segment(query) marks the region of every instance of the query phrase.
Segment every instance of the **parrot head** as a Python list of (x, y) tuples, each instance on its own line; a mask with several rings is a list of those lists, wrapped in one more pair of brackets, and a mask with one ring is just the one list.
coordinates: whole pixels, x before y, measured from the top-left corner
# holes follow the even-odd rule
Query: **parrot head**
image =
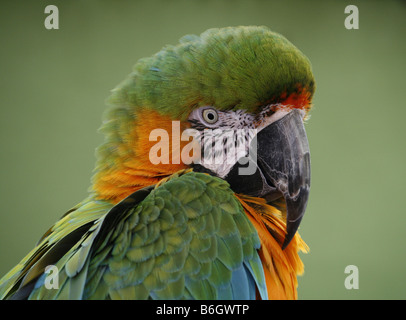
[(188, 35), (180, 39), (177, 45), (167, 46), (153, 56), (139, 60), (128, 77), (114, 89), (109, 99), (111, 106), (101, 130), (106, 134), (105, 142), (98, 150), (98, 160), (92, 188), (99, 198), (117, 202), (138, 189), (157, 183), (163, 178), (180, 170), (189, 168), (216, 176), (227, 181), (235, 193), (264, 198), (269, 204), (284, 198), (286, 206), (286, 235), (282, 248), (286, 247), (295, 234), (306, 209), (310, 185), (310, 157), (304, 122), (310, 109), (315, 84), (309, 61), (295, 46), (282, 36), (264, 27), (231, 27), (207, 30), (199, 36)]

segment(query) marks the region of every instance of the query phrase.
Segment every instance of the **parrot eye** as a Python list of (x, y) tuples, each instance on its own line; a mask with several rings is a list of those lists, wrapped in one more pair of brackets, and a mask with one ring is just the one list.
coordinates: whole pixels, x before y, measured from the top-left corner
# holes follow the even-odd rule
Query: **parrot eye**
[(208, 108), (203, 110), (202, 115), (203, 119), (209, 124), (213, 124), (217, 122), (218, 120), (218, 114), (216, 110), (212, 108)]

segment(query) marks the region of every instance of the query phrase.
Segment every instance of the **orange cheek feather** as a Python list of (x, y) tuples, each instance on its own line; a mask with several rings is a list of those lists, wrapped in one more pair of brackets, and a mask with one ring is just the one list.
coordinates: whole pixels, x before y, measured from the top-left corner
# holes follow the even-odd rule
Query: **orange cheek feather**
[[(99, 172), (96, 176), (94, 187), (99, 199), (107, 199), (116, 203), (137, 190), (147, 186), (153, 185), (163, 178), (188, 167), (181, 161), (178, 163), (172, 161), (172, 154), (180, 155), (183, 147), (190, 142), (186, 141), (180, 141), (180, 135), (182, 131), (188, 128), (189, 123), (181, 123), (178, 126), (180, 133), (172, 131), (172, 120), (168, 117), (151, 110), (143, 109), (138, 112), (136, 116), (136, 121), (131, 132), (126, 136), (121, 145), (116, 147), (129, 150), (124, 158), (119, 158), (113, 167), (104, 172)], [(158, 157), (169, 159), (169, 163), (152, 164), (150, 154), (151, 148), (159, 142), (160, 138), (156, 141), (150, 141), (150, 134), (155, 129), (161, 129), (168, 134), (168, 140), (169, 146), (161, 151)], [(168, 155), (162, 154), (166, 150), (168, 151)], [(174, 136), (174, 143), (172, 143), (172, 133)]]

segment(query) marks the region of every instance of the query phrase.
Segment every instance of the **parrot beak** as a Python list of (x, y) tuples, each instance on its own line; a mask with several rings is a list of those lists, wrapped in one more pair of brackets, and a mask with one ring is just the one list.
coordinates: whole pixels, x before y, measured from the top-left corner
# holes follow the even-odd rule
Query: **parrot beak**
[[(308, 142), (301, 111), (294, 109), (279, 119), (262, 129), (253, 140), (250, 147), (250, 155), (243, 161), (249, 166), (255, 164), (257, 169), (253, 175), (240, 175), (241, 161), (234, 166), (226, 178), (235, 192), (263, 198), (270, 202), (283, 196), (285, 200), (287, 209), (287, 232), (281, 249), (285, 249), (295, 235), (305, 212), (310, 190), (310, 155)], [(257, 152), (252, 152), (255, 148)]]

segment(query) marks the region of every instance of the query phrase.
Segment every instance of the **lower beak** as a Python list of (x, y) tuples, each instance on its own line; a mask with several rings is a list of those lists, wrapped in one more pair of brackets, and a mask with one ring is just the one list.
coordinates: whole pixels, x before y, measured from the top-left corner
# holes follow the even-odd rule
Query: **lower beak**
[[(287, 230), (282, 249), (286, 248), (294, 236), (299, 226), (305, 212), (308, 200), (310, 187), (310, 155), (307, 137), (304, 127), (301, 111), (294, 109), (283, 117), (264, 128), (259, 132), (251, 145), (250, 155), (248, 159), (250, 166), (254, 161), (257, 169), (252, 175), (240, 175), (236, 176), (238, 164), (232, 169), (226, 178), (235, 192), (265, 198), (269, 203), (274, 200), (283, 196), (286, 202), (287, 212), (286, 218)], [(255, 143), (257, 152), (252, 152), (255, 147)]]

